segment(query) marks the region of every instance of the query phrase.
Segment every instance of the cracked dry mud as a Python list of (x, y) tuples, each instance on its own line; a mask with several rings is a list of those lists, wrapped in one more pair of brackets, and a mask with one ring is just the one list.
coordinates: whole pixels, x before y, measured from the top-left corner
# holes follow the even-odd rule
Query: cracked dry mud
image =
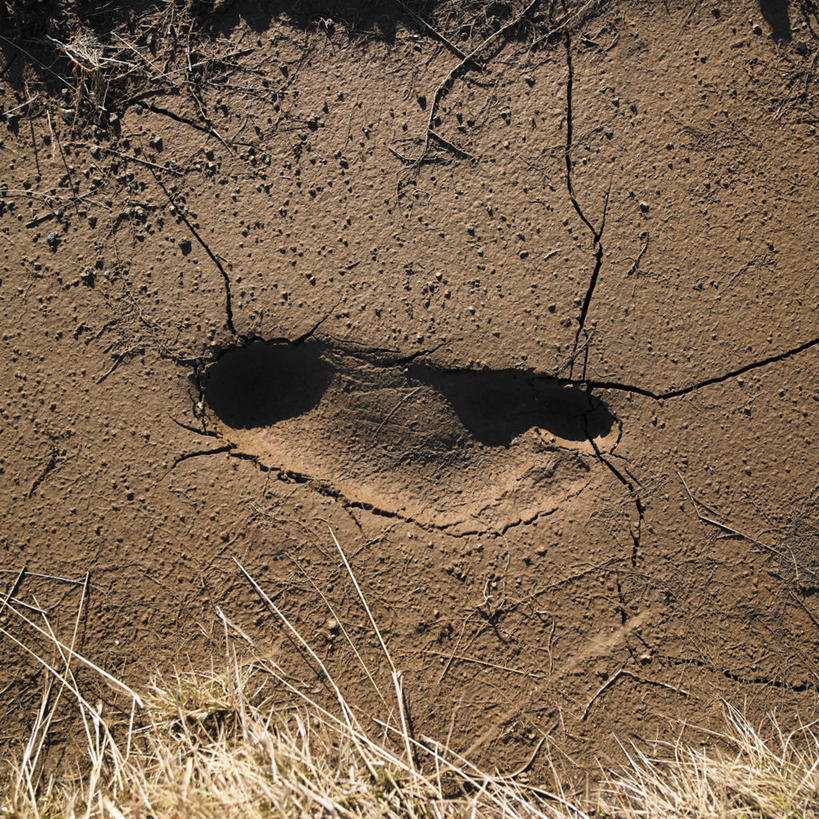
[[(135, 684), (159, 664), (207, 664), (225, 650), (214, 606), (226, 611), (297, 679), (319, 684), (235, 568), (236, 557), (307, 637), (359, 707), (376, 711), (380, 704), (348, 645), (326, 630), (328, 600), (379, 679), (388, 674), (333, 548), (328, 524), (342, 543), (400, 669), (417, 730), (505, 770), (516, 769), (546, 735), (579, 780), (622, 751), (616, 741), (675, 734), (671, 719), (708, 725), (725, 698), (756, 715), (775, 707), (784, 721), (815, 711), (819, 676), (819, 462), (816, 439), (819, 416), (819, 108), (817, 19), (809, 4), (780, 2), (638, 3), (399, 4), (388, 13), (357, 4), (312, 17), (298, 4), (270, 12), (236, 0), (191, 29), (190, 54), (162, 3), (116, 30), (167, 75), (109, 89), (117, 123), (72, 122), (51, 76), (63, 63), (35, 40), (4, 40), (0, 140), (0, 304), (4, 358), (0, 434), (2, 597), (47, 610), (56, 632), (69, 640), (86, 571), (88, 614), (78, 635), (86, 656)], [(1, 743), (14, 744), (39, 698), (37, 663), (0, 635)], [(33, 640), (8, 607), (1, 627)], [(529, 775), (546, 782), (549, 766), (538, 756)]]

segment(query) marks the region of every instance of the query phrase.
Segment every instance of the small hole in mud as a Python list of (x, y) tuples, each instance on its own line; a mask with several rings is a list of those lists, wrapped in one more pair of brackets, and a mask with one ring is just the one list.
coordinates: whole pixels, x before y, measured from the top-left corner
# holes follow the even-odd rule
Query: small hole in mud
[(464, 426), (474, 439), (488, 446), (508, 446), (518, 436), (533, 427), (538, 427), (566, 440), (580, 441), (607, 435), (615, 420), (602, 402), (579, 387), (566, 386), (553, 379), (514, 370), (458, 371), (443, 371), (420, 365), (410, 368), (412, 377), (431, 386), (445, 397)]
[(217, 417), (227, 425), (234, 428), (252, 428), (269, 426), (277, 422), (304, 414), (318, 404), (331, 379), (333, 369), (322, 359), (317, 345), (299, 346), (260, 342), (253, 343), (227, 352), (206, 371), (204, 385), (205, 400)]

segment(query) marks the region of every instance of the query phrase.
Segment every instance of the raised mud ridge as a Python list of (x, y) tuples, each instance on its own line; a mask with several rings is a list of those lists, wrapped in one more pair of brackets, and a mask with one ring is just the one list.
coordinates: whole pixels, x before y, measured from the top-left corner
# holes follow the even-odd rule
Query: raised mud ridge
[(301, 477), (354, 504), (438, 528), (466, 530), (504, 529), (549, 513), (585, 488), (596, 473), (599, 453), (615, 435), (616, 421), (604, 403), (583, 387), (565, 384), (546, 375), (510, 370), (452, 370), (418, 360), (389, 358), (379, 353), (350, 350), (313, 341), (301, 344), (254, 341), (225, 352), (203, 372), (200, 384), (211, 426), (231, 447), (231, 453), (251, 457), (266, 468)]

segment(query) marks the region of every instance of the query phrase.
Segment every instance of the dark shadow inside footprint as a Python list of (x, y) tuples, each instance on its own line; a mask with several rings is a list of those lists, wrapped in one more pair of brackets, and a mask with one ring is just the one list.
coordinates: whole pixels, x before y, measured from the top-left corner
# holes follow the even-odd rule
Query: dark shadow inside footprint
[(603, 402), (578, 387), (568, 386), (548, 377), (521, 372), (516, 370), (444, 371), (422, 365), (414, 365), (409, 370), (410, 377), (432, 387), (446, 398), (464, 426), (475, 439), (488, 446), (508, 446), (513, 439), (532, 427), (538, 427), (566, 440), (580, 441), (605, 435), (611, 430), (614, 420)]
[(789, 4), (788, 0), (759, 0), (759, 5), (765, 19), (770, 26), (773, 38), (778, 41), (790, 41), (792, 37), (791, 25), (789, 11)]
[(286, 419), (298, 416), (314, 408), (319, 402), (332, 378), (333, 368), (322, 359), (319, 345), (299, 345), (258, 342), (230, 350), (206, 370), (203, 387), (206, 403), (221, 421), (233, 428), (247, 428), (264, 427)]

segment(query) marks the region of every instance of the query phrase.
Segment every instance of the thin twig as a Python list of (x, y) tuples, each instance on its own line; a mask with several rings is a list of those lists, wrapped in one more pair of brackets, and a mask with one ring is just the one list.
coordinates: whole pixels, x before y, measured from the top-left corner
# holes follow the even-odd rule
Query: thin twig
[(33, 149), (36, 169), (37, 171), (37, 180), (39, 181), (42, 177), (39, 159), (39, 154), (36, 143), (36, 137), (33, 124), (33, 117), (31, 109), (30, 107), (28, 111), (28, 116)]
[(12, 584), (4, 600), (0, 604), (0, 614), (12, 598), (16, 593), (26, 573), (26, 566), (20, 569), (15, 580)]
[(404, 395), (388, 413), (383, 419), (374, 433), (373, 440), (376, 441), (382, 429), (385, 425), (393, 416), (403, 404), (407, 401), (420, 390), (422, 389), (422, 386), (418, 386), (408, 393)]
[(344, 552), (331, 527), (327, 524), (332, 538), (361, 601), (391, 669), (391, 675), (395, 689), (402, 729), (406, 747), (408, 762), (412, 767), (414, 756), (410, 742), (409, 726), (406, 715), (406, 710), (401, 679), (401, 675), (396, 668), (370, 608)]
[(529, 758), (524, 764), (512, 772), (501, 777), (504, 779), (513, 779), (522, 775), (530, 770), (547, 739), (547, 737), (541, 737)]
[[(47, 574), (26, 571), (26, 576), (58, 581), (64, 583), (74, 585), (83, 585), (85, 581), (79, 581), (64, 577)], [(0, 573), (13, 573), (17, 570), (7, 569), (0, 569)]]
[(464, 655), (456, 654), (449, 654), (428, 649), (422, 653), (434, 656), (449, 658), (450, 662), (453, 660), (459, 660), (463, 662), (471, 663), (513, 674), (530, 677), (536, 679), (542, 679), (545, 675), (534, 672), (519, 669)]
[(603, 693), (619, 679), (624, 677), (628, 677), (645, 684), (654, 685), (659, 686), (672, 691), (684, 697), (690, 696), (689, 692), (666, 683), (641, 677), (624, 668), (620, 668), (597, 690), (587, 704), (581, 717), (581, 722), (586, 720), (593, 704)]
[[(124, 159), (147, 167), (154, 168), (160, 171), (173, 174), (179, 176), (183, 175), (182, 171), (156, 163), (104, 146), (99, 146), (106, 152)], [(82, 143), (72, 143), (75, 144), (84, 144)]]
[(463, 60), (469, 60), (468, 55), (444, 35), (403, 2), (403, 0), (398, 0), (399, 5), (425, 29), (434, 37), (449, 48), (455, 54)]
[(695, 514), (700, 521), (718, 528), (727, 533), (745, 540), (779, 557), (782, 557), (781, 552), (774, 547), (761, 542), (758, 539), (744, 533), (720, 521), (702, 514), (699, 507), (682, 475), (679, 471), (675, 470), (682, 483), (686, 493), (694, 508)]
[[(51, 638), (57, 646), (99, 674), (114, 686), (121, 689), (130, 696), (142, 707), (142, 700), (136, 692), (124, 683), (114, 677), (92, 661), (84, 657), (55, 638)], [(28, 625), (43, 636), (50, 638), (50, 635), (43, 629), (23, 614), (15, 609), (12, 605), (7, 604), (10, 611), (14, 613)]]
[(633, 262), (626, 275), (629, 276), (636, 274), (641, 260), (649, 245), (650, 236), (647, 232), (645, 241), (637, 256)]
[[(72, 201), (78, 216), (79, 216), (79, 207), (78, 207), (76, 195), (78, 191), (78, 186), (75, 185), (73, 174), (68, 164), (59, 138), (52, 128), (52, 132), (60, 154), (60, 156), (70, 183), (75, 196)], [(50, 112), (47, 111), (49, 125), (51, 128), (51, 123)]]
[(95, 384), (102, 384), (119, 366), (125, 359), (133, 355), (144, 353), (144, 345), (136, 345), (121, 352), (116, 355), (114, 361), (107, 371), (98, 378)]
[[(437, 87), (432, 97), (429, 114), (422, 147), (418, 157), (414, 160), (401, 157), (406, 161), (417, 167), (424, 161), (429, 150), (430, 140), (434, 139), (446, 147), (452, 149), (456, 147), (445, 140), (433, 130), (433, 126), (440, 101), (447, 94), (455, 80), (469, 64), (474, 64), (476, 55), (483, 51), (489, 44), (518, 24), (534, 10), (541, 0), (532, 0), (520, 14), (491, 34), (470, 52), (455, 66), (448, 73), (444, 79)], [(468, 155), (460, 149), (456, 149), (461, 153)]]

